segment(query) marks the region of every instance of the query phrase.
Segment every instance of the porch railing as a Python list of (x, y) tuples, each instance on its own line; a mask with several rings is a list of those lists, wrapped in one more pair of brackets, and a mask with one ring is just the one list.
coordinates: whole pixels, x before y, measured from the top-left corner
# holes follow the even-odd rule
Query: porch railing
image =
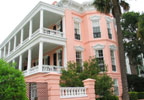
[(48, 65), (42, 65), (42, 71), (38, 69), (40, 69), (39, 66), (35, 66), (31, 68), (28, 70), (23, 71), (23, 75), (26, 76), (34, 74), (39, 72), (43, 72), (47, 73), (52, 72), (61, 73), (61, 69), (64, 67), (60, 66)]
[(60, 90), (60, 97), (63, 98), (76, 97), (82, 97), (87, 96), (86, 92), (86, 88), (84, 87), (61, 87)]
[(57, 66), (49, 65), (43, 65), (42, 67), (42, 71), (45, 72), (56, 72), (60, 73), (62, 68), (61, 66)]
[(43, 28), (43, 33), (46, 34), (59, 37), (63, 37), (63, 32), (58, 31), (45, 28)]

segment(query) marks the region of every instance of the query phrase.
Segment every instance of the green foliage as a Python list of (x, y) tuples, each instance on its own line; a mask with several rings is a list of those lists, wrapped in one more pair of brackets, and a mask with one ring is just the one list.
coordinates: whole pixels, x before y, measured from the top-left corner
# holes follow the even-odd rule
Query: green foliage
[(105, 97), (95, 99), (97, 100), (119, 100), (118, 96), (112, 95), (112, 94)]
[(138, 28), (138, 36), (143, 42), (144, 40), (144, 14), (143, 14), (139, 17)]
[(141, 58), (138, 56), (141, 55), (143, 52), (144, 54), (144, 48), (143, 44), (144, 45), (143, 41), (139, 40), (137, 37), (138, 22), (140, 15), (139, 13), (133, 12), (127, 12), (129, 13), (124, 13), (122, 17), (121, 26), (122, 24), (122, 32), (124, 37), (123, 38), (124, 48), (126, 53), (130, 60), (130, 64), (135, 66), (136, 68), (138, 65), (142, 65)]
[(144, 90), (144, 78), (140, 77), (139, 77), (136, 75), (127, 75), (128, 82), (128, 86), (129, 90), (130, 91), (143, 92)]
[(26, 87), (24, 79), (24, 77), (20, 71), (15, 69), (14, 66), (15, 65), (11, 65), (0, 59), (0, 99), (3, 100), (27, 100), (26, 93)]
[(138, 92), (138, 99), (144, 99), (144, 92)]
[(95, 86), (95, 90), (96, 94), (103, 95), (101, 96), (106, 96), (110, 94), (111, 92), (112, 94), (112, 89), (111, 89), (113, 82), (111, 78), (112, 77), (107, 76), (109, 75), (104, 74), (102, 75), (97, 77), (96, 79)]
[(129, 92), (130, 100), (138, 100), (138, 93), (136, 92)]
[[(61, 86), (66, 87), (76, 87), (83, 86), (83, 82), (82, 81), (88, 78), (91, 78), (96, 80), (95, 85), (95, 90), (97, 95), (99, 95), (103, 96), (103, 98), (110, 98), (108, 97), (113, 96), (112, 93), (112, 88), (111, 90), (113, 83), (111, 77), (110, 77), (104, 73), (103, 74), (99, 74), (100, 70), (100, 68), (98, 64), (96, 59), (95, 58), (93, 59), (89, 59), (89, 60), (84, 62), (83, 67), (82, 69), (81, 66), (73, 62), (69, 62), (68, 65), (68, 70), (66, 71), (67, 70), (62, 70), (61, 82)], [(116, 100), (118, 99), (114, 99), (112, 100)], [(103, 99), (105, 100), (107, 99)]]

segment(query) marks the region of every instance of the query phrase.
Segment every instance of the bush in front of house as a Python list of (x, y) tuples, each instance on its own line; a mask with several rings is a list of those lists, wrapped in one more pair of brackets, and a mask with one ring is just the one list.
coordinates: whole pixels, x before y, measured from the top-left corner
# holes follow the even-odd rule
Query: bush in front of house
[(130, 100), (138, 100), (138, 93), (136, 92), (129, 92), (129, 94)]
[(144, 92), (138, 92), (138, 93), (137, 96), (138, 94), (138, 99), (144, 99)]

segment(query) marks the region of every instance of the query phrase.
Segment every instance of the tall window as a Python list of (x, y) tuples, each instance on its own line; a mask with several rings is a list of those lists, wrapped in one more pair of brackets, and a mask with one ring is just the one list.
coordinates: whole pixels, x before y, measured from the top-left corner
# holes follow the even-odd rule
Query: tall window
[(112, 80), (114, 81), (114, 94), (118, 96), (119, 94), (118, 81), (117, 79)]
[(74, 22), (74, 29), (75, 35), (75, 39), (80, 40), (80, 23), (78, 22)]
[(108, 35), (109, 39), (112, 39), (111, 27), (110, 22), (107, 22), (107, 27)]
[(98, 61), (98, 63), (100, 67), (100, 71), (105, 71), (104, 63), (103, 50), (98, 50), (94, 51), (96, 52), (96, 58)]
[(100, 38), (101, 36), (100, 28), (99, 21), (100, 20), (94, 20), (96, 21), (92, 21), (93, 27), (93, 37), (96, 38)]
[(112, 65), (112, 71), (116, 71), (116, 67), (115, 60), (114, 50), (110, 50), (111, 57)]
[(82, 52), (80, 51), (76, 51), (76, 63), (81, 65), (82, 67)]
[(62, 50), (59, 50), (58, 53), (58, 65), (61, 66), (62, 66)]

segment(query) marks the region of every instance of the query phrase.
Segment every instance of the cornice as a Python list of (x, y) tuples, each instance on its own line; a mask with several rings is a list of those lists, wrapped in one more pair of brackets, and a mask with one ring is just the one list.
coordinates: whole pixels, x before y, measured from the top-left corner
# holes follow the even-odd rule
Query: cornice
[(116, 50), (118, 48), (114, 45), (110, 45), (109, 48), (112, 50)]

